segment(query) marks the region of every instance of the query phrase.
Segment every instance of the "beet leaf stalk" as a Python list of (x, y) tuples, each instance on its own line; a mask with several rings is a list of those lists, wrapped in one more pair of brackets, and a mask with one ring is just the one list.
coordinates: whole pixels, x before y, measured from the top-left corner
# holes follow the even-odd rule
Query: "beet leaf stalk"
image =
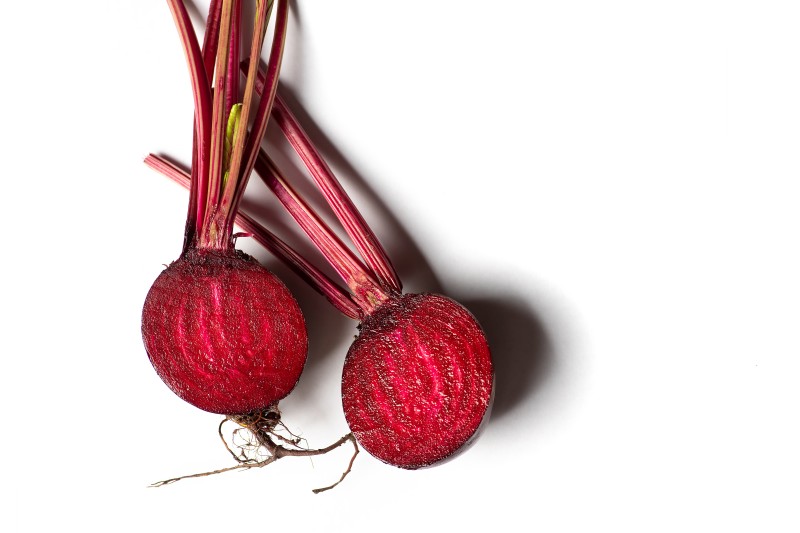
[[(323, 192), (332, 209), (369, 267), (381, 284), (393, 291), (399, 292), (403, 289), (398, 275), (386, 251), (355, 205), (352, 201), (295, 117), (284, 100), (277, 94), (273, 109), (273, 118), (282, 130), (286, 138), (303, 161), (319, 189)], [(255, 89), (260, 93), (268, 82), (262, 72), (259, 71)], [(249, 72), (252, 66), (246, 59), (241, 65), (242, 69)]]
[(314, 450), (304, 448), (282, 423), (277, 403), (294, 389), (305, 364), (309, 346), (304, 318), (295, 299), (281, 281), (251, 257), (234, 248), (236, 222), (276, 254), (283, 255), (293, 268), (317, 287), (345, 314), (358, 317), (359, 308), (349, 295), (296, 252), (246, 216), (237, 216), (239, 204), (256, 160), (272, 108), (283, 52), (288, 19), (288, 0), (256, 0), (252, 37), (247, 46), (250, 57), (260, 57), (274, 5), (276, 13), (271, 51), (257, 92), (258, 63), (248, 70), (242, 85), (240, 70), (243, 0), (212, 0), (202, 48), (198, 42), (182, 0), (167, 0), (187, 59), (194, 101), (192, 168), (187, 174), (165, 160), (149, 157), (148, 163), (190, 188), (189, 205), (182, 254), (158, 276), (147, 295), (142, 312), (142, 337), (149, 358), (159, 376), (177, 396), (198, 408), (221, 415), (238, 426), (234, 437), (246, 431), (250, 445), (235, 444), (238, 454), (225, 444), (239, 464), (215, 471), (174, 478), (152, 485), (161, 486), (189, 477), (199, 477), (232, 470), (262, 467), (282, 457), (320, 455), (350, 441), (358, 454), (356, 438), (350, 433), (329, 447)]
[[(353, 319), (360, 319), (363, 313), (361, 309), (353, 300), (352, 295), (312, 264), (286, 243), (250, 216), (240, 210), (237, 214), (235, 222), (245, 233), (252, 237), (267, 250), (279, 259), (316, 290), (330, 301), (340, 312)], [(190, 174), (162, 157), (151, 153), (144, 160), (145, 164), (188, 189), (190, 185)]]

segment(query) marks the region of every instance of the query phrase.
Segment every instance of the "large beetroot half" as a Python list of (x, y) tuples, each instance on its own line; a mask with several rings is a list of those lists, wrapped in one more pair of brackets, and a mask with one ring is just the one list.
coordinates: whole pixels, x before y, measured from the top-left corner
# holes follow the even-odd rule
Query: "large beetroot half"
[(193, 250), (174, 262), (156, 279), (145, 300), (142, 319), (143, 340), (150, 360), (162, 380), (182, 399), (203, 410), (223, 414), (247, 413), (267, 407), (288, 395), (300, 377), (306, 358), (308, 344), (303, 316), (293, 297), (281, 281), (251, 258), (240, 252), (227, 253)]
[(471, 314), (454, 300), (436, 294), (407, 294), (383, 304), (362, 322), (360, 335), (350, 347), (344, 365), (342, 383), (342, 397), (345, 416), (349, 426), (360, 443), (373, 456), (395, 466), (412, 469), (434, 464), (452, 455), (473, 437), (488, 411), (492, 393), (493, 365), (484, 333)]

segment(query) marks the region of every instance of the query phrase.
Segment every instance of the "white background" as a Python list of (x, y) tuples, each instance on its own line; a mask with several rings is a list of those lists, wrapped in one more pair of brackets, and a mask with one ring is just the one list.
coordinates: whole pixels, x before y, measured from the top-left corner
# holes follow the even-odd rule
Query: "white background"
[[(7, 531), (402, 531), (798, 531), (800, 527), (800, 338), (800, 208), (800, 4), (793, 1), (725, 1), (395, 2), (296, 0), (292, 15), (283, 74), (284, 90), (394, 258), (409, 291), (439, 290), (470, 306), (487, 330), (498, 368), (496, 413), (476, 446), (452, 462), (420, 472), (399, 471), (361, 453), (349, 478), (334, 491), (314, 496), (309, 489), (335, 481), (350, 456), (345, 449), (318, 460), (286, 459), (263, 470), (227, 474), (151, 490), (149, 482), (231, 464), (215, 433), (219, 418), (185, 405), (161, 383), (147, 361), (139, 333), (140, 308), (149, 285), (181, 247), (187, 195), (140, 163), (150, 150), (190, 162), (192, 103), (184, 59), (165, 1), (14, 2), (4, 6), (0, 24), (3, 63), (2, 228), (2, 486), (0, 529)], [(247, 242), (244, 246), (288, 282), (306, 313), (313, 343), (306, 373), (283, 405), (285, 420), (313, 445), (325, 445), (347, 432), (337, 388), (344, 354), (356, 329), (267, 255)], [(276, 203), (254, 183), (249, 202), (274, 218)], [(273, 218), (276, 230), (291, 240), (290, 224)]]

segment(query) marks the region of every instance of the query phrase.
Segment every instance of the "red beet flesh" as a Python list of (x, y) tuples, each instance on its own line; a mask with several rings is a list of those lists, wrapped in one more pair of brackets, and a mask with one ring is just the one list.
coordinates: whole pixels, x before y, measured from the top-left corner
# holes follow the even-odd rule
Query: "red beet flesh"
[(145, 347), (151, 362), (162, 380), (182, 399), (203, 410), (223, 414), (242, 414), (267, 407), (288, 395), (296, 384), (306, 361), (308, 342), (304, 320), (299, 307), (292, 295), (279, 279), (247, 255), (237, 251), (221, 252), (191, 250), (161, 273), (149, 291), (143, 308), (142, 331)]
[(432, 294), (407, 294), (390, 300), (382, 305), (361, 324), (361, 332), (347, 354), (343, 371), (342, 394), (345, 417), (357, 440), (370, 454), (387, 463), (403, 468), (414, 469), (431, 465), (451, 456), (465, 445), (476, 432), (487, 414), (492, 394), (494, 372), (490, 352), (484, 333), (472, 315), (458, 303), (443, 296)]

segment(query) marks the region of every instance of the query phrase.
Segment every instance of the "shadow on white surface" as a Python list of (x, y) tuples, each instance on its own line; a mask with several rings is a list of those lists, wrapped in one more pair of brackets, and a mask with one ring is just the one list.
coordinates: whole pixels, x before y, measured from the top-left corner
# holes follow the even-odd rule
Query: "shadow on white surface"
[[(519, 405), (528, 401), (543, 385), (554, 368), (554, 355), (551, 341), (543, 323), (531, 304), (516, 297), (505, 298), (501, 295), (488, 295), (478, 298), (460, 298), (455, 294), (448, 294), (464, 305), (475, 315), (487, 334), (495, 363), (496, 388), (492, 419), (499, 420)], [(305, 111), (291, 90), (282, 85), (281, 93), (312, 140), (331, 167), (339, 169), (347, 191), (356, 190), (372, 214), (384, 223), (382, 239), (391, 244), (388, 251), (406, 287), (426, 292), (444, 292), (437, 276), (414, 240), (388, 206), (369, 185), (367, 180), (343, 154)], [(304, 306), (308, 318), (310, 334), (326, 342), (336, 342), (342, 339), (341, 322), (327, 320), (328, 312), (319, 317), (318, 305)], [(269, 217), (268, 206), (264, 206), (260, 215)]]
[(520, 299), (498, 297), (489, 297), (466, 299), (460, 302), (473, 313), (486, 333), (492, 353), (496, 373), (495, 396), (491, 420), (499, 420), (513, 411), (519, 406), (532, 400), (538, 391), (544, 387), (549, 376), (556, 370), (556, 355), (549, 335), (537, 313), (530, 304)]

